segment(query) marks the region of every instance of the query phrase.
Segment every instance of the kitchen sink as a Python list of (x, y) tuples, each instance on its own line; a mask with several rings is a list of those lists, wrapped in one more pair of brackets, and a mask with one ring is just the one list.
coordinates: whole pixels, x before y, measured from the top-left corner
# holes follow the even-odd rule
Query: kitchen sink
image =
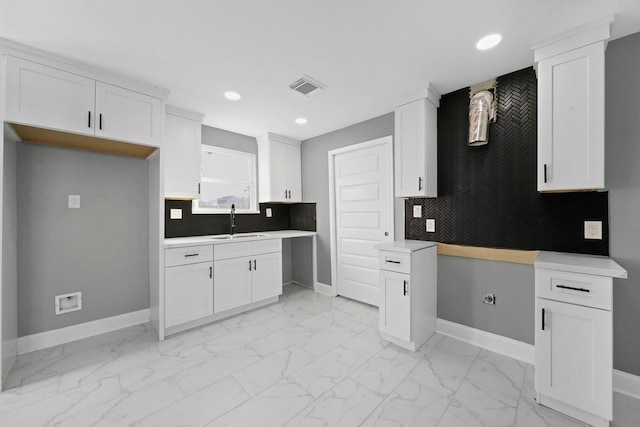
[(211, 237), (211, 239), (216, 240), (228, 240), (246, 238), (250, 238), (263, 237), (268, 235), (266, 234), (238, 234), (234, 235), (225, 235), (215, 236)]

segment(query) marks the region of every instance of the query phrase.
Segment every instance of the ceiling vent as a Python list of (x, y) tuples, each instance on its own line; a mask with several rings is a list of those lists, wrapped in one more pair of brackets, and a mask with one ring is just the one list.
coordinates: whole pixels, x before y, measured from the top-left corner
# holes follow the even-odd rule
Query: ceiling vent
[(326, 88), (326, 85), (324, 85), (306, 75), (302, 75), (302, 76), (290, 85), (289, 87), (295, 91), (309, 97), (317, 93)]

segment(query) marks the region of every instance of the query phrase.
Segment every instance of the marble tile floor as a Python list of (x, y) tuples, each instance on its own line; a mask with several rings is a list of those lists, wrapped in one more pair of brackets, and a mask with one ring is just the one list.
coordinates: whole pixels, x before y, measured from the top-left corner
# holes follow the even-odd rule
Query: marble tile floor
[[(149, 325), (141, 325), (20, 356), (7, 379), (8, 390), (0, 394), (0, 426), (236, 426), (240, 427), (265, 426), (532, 426), (580, 426), (585, 425), (534, 403), (533, 366), (436, 333), (418, 352), (413, 353), (382, 341), (377, 333), (377, 308), (345, 299), (326, 297), (295, 285), (287, 285), (279, 303), (156, 342)], [(614, 426), (640, 426), (640, 401), (621, 394), (614, 394)]]

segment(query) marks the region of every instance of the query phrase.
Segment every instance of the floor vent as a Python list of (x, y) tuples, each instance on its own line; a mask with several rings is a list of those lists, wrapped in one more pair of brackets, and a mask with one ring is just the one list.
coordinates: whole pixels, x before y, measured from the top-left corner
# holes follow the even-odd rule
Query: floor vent
[(309, 97), (317, 93), (326, 88), (326, 86), (311, 78), (305, 75), (304, 75), (288, 86), (293, 90), (302, 94)]

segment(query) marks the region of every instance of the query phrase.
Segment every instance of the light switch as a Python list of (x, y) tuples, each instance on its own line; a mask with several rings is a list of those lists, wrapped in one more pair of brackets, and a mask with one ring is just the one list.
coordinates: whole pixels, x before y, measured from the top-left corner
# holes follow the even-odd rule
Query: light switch
[(265, 213), (267, 218), (271, 218), (272, 216), (272, 208), (266, 208)]
[(435, 219), (426, 219), (426, 231), (429, 232), (435, 232)]
[(420, 205), (414, 205), (413, 208), (413, 217), (416, 218), (420, 218), (422, 215), (422, 206)]
[(80, 208), (80, 195), (69, 195), (68, 198), (68, 208)]
[(182, 219), (182, 209), (172, 209), (174, 208), (170, 209), (170, 219), (174, 220), (181, 219)]

